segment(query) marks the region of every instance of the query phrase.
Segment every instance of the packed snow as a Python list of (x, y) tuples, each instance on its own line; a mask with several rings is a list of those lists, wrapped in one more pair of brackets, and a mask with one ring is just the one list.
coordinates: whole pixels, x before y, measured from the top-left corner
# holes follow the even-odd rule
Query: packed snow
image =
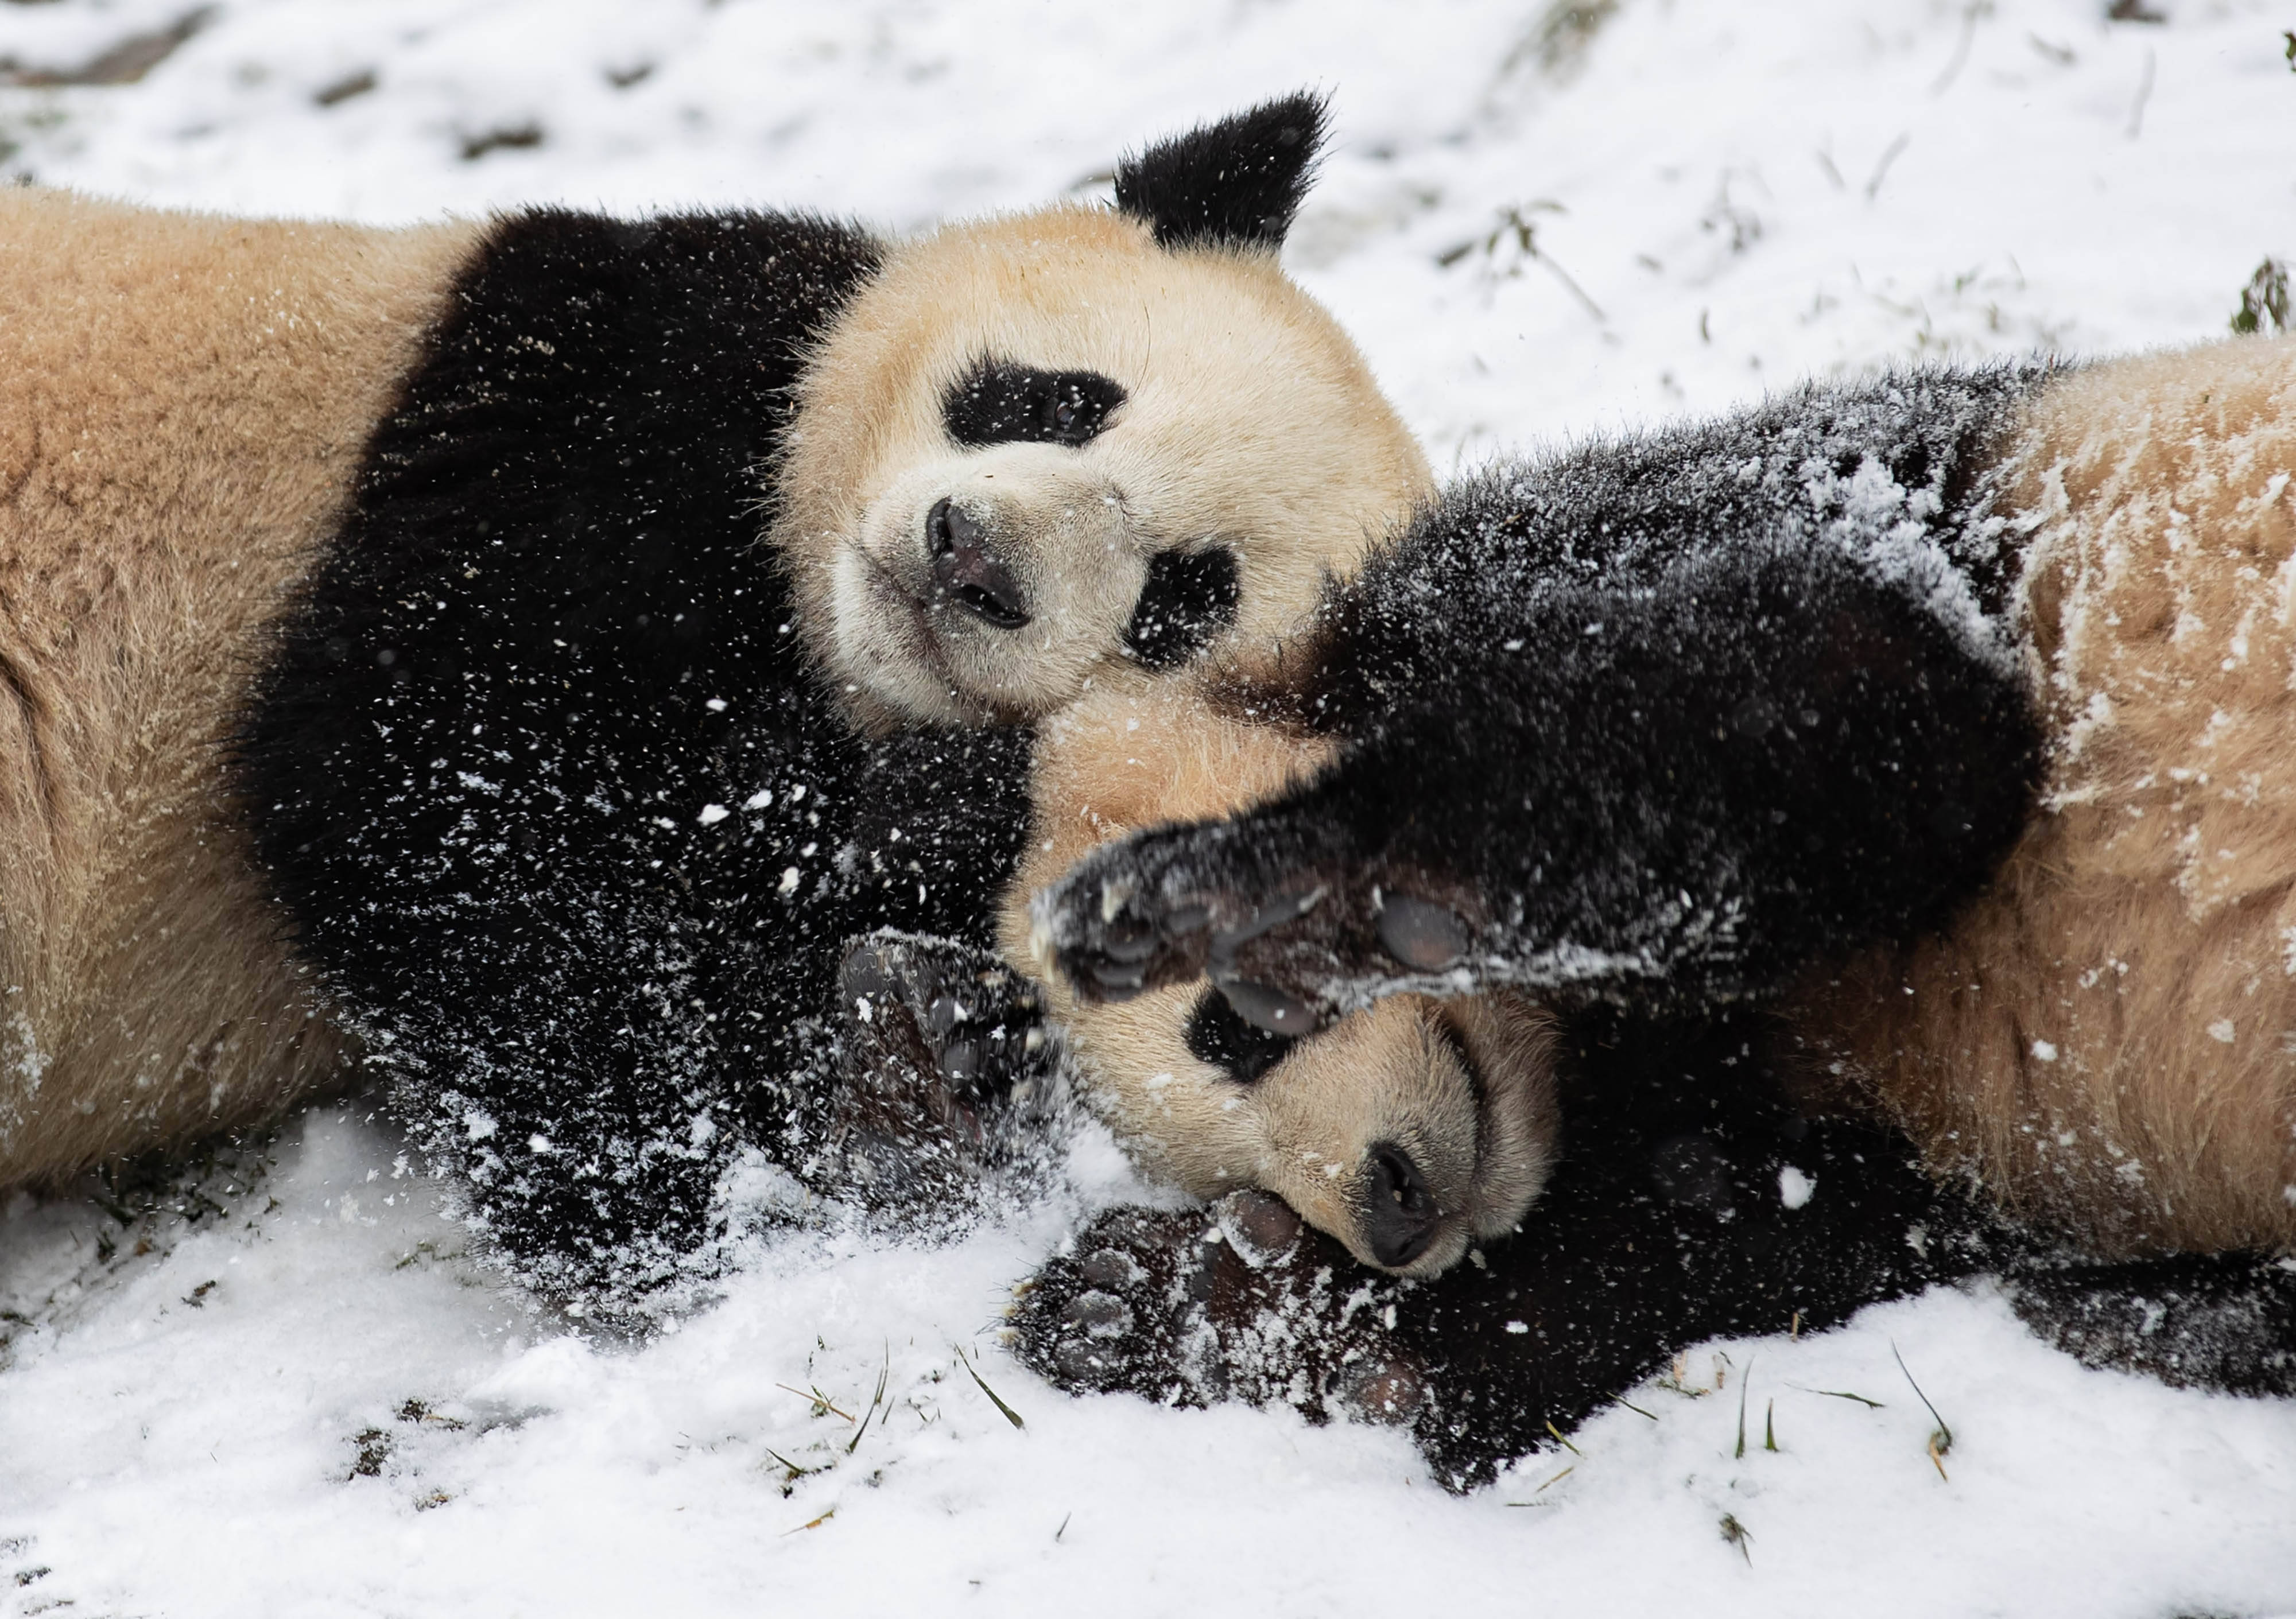
[[(1444, 1494), (1397, 1433), (1241, 1409), (1182, 1411), (1057, 1394), (1004, 1354), (997, 1330), (1008, 1293), (1090, 1208), (1144, 1194), (1104, 1136), (1086, 1136), (1061, 1194), (939, 1245), (868, 1237), (831, 1222), (758, 1245), (719, 1304), (643, 1345), (574, 1334), (477, 1268), (384, 1121), (357, 1101), (320, 1108), (171, 1182), (0, 1206), (0, 1614), (456, 1615), (931, 1612), (1458, 1612), (2103, 1615), (2296, 1614), (2296, 1406), (2212, 1398), (2083, 1368), (2035, 1341), (1983, 1286), (1879, 1308), (1829, 1335), (1718, 1344), (1471, 1498)], [(1767, 0), (1764, 3), (1174, 0), (1155, 6), (815, 0), (223, 0), (0, 3), (0, 170), (164, 204), (390, 222), (544, 200), (628, 211), (698, 204), (815, 207), (895, 228), (1104, 189), (1114, 156), (1143, 140), (1303, 83), (1333, 92), (1339, 139), (1286, 257), (1357, 337), (1439, 465), (1753, 398), (1768, 386), (1912, 356), (2111, 351), (2219, 336), (2260, 259), (2296, 258), (2296, 13), (2253, 0)]]

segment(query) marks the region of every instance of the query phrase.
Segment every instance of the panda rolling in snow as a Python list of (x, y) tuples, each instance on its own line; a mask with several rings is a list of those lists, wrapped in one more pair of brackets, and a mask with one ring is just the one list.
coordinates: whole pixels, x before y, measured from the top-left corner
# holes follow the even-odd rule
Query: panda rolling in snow
[[(1452, 1133), (1497, 1148), (1490, 1171), (1531, 1197), (1587, 1173), (1572, 1124), (1655, 1028), (1726, 1037), (1699, 1062), (1657, 1059), (1669, 1106), (1769, 1107), (1738, 1083), (1758, 1074), (1785, 1102), (1785, 1126), (1660, 1168), (1754, 1214), (1696, 1252), (1697, 1262), (1781, 1280), (1771, 1330), (1843, 1270), (1824, 1254), (1902, 1248), (1907, 1222), (1969, 1239), (1959, 1255), (1888, 1267), (1870, 1296), (2031, 1251), (2030, 1232), (2132, 1266), (2201, 1314), (2215, 1308), (2206, 1255), (2259, 1282), (2185, 1343), (2200, 1381), (2284, 1387), (2296, 1332), (2284, 1276), (2234, 1255), (2296, 1245), (2296, 770), (2287, 752), (2296, 644), (2296, 345), (2247, 341), (2079, 370), (1918, 373), (1790, 397), (1738, 417), (1499, 471), (1451, 495), (1333, 598), (1283, 683), (1240, 690), (1234, 711), (1275, 716), (1328, 757), (1230, 820), (1153, 830), (1095, 852), (1039, 902), (1037, 934), (1086, 998), (1125, 998), (1207, 971), (1241, 1018), (1292, 1041), (1330, 1015), (1397, 993), (1529, 993), (1560, 1026), (1517, 1070), (1456, 1088)], [(1420, 1168), (1409, 1138), (1365, 1144), (1350, 1122), (1377, 1105), (1337, 1089), (1328, 1119), (1292, 1137), (1357, 1189), (1325, 1229), (1400, 1270), (1445, 1239), (1467, 1205)], [(1689, 1280), (1637, 1275), (1632, 1220), (1534, 1206), (1524, 1236), (1485, 1259), (1519, 1293), (1577, 1271), (1587, 1309), (1620, 1287), (1669, 1293), (1693, 1332), (1734, 1318)], [(1883, 1149), (1819, 1165), (1794, 1141), (1811, 1117), (1848, 1113), (1905, 1132), (1931, 1174), (1981, 1188), (1977, 1206), (1906, 1182)], [(1559, 1131), (1533, 1160), (1476, 1116), (1484, 1098), (1554, 1084)], [(1593, 1218), (1577, 1255), (1516, 1252), (1543, 1228)], [(1039, 1318), (1037, 1342), (1055, 1366), (1071, 1329)], [(1678, 1209), (1647, 1222), (1639, 1252), (1661, 1251)], [(1357, 1070), (1373, 1081), (1402, 1060), (1393, 1042)], [(1665, 1296), (1629, 1322), (1665, 1325)]]
[(1149, 149), (1120, 171), (1117, 209), (1065, 205), (892, 243), (812, 217), (747, 212), (627, 222), (548, 210), (404, 233), (151, 214), (28, 189), (0, 194), (0, 690), (10, 852), (0, 881), (8, 1004), (0, 1047), (0, 1182), (33, 1184), (277, 1110), (340, 1070), (348, 1030), (390, 1071), (417, 1139), (466, 1180), (477, 1219), (545, 1286), (625, 1298), (669, 1274), (710, 1231), (710, 1188), (745, 1146), (795, 1162), (823, 1126), (818, 1021), (846, 937), (883, 926), (988, 943), (994, 894), (1018, 846), (1029, 738), (1012, 728), (1098, 684), (1150, 683), (1213, 654), (1246, 665), (1427, 486), (1424, 463), (1343, 336), (1275, 266), (1321, 134), (1320, 104), (1295, 96)]
[[(1041, 985), (1048, 1014), (1061, 1027), (1080, 1100), (1099, 1113), (1146, 1172), (1203, 1199), (1252, 1188), (1275, 1194), (1370, 1265), (1431, 1276), (1456, 1263), (1472, 1241), (1509, 1232), (1546, 1176), (1549, 1145), (1558, 1133), (1548, 1051), (1557, 1027), (1547, 1010), (1523, 995), (1390, 996), (1308, 1040), (1255, 1027), (1238, 1016), (1226, 995), (1197, 983), (1173, 983), (1119, 1002), (1082, 1001), (1054, 974)], [(1095, 693), (1040, 725), (1032, 768), (1032, 831), (1003, 905), (1001, 940), (1008, 961), (1030, 961), (1030, 899), (1095, 846), (1145, 828), (1216, 814), (1278, 793), (1332, 759), (1332, 739), (1276, 726), (1233, 705), (1217, 677), (1142, 691)], [(1409, 1232), (1414, 1253), (1398, 1255), (1367, 1215), (1383, 1206), (1375, 1188), (1385, 1145), (1407, 1141), (1413, 1173), (1434, 1189), (1447, 1214), (1439, 1230)]]

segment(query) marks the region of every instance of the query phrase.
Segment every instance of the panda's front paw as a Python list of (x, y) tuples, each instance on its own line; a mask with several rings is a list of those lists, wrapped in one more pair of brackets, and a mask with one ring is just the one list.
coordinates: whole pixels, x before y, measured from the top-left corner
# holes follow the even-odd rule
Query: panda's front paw
[(851, 942), (840, 964), (835, 1008), (836, 1091), (829, 1100), (829, 1150), (838, 1180), (873, 1201), (913, 1200), (1002, 1162), (1018, 1130), (1017, 1118), (1046, 1092), (1054, 1059), (1037, 991), (989, 953), (955, 940), (882, 930)]
[(1464, 961), (1475, 937), (1479, 903), (1464, 885), (1363, 854), (1327, 817), (1262, 814), (1233, 821), (1158, 829), (1097, 849), (1036, 898), (1034, 912), (1038, 953), (1087, 1000), (1118, 1000), (1201, 974), (1212, 978), (1244, 1020), (1269, 1033), (1302, 1035), (1395, 988), (1423, 987), (1426, 976), (1450, 972)]
[(1022, 1288), (1012, 1316), (1018, 1355), (1049, 1380), (1072, 1392), (1130, 1392), (1163, 1403), (1204, 1405), (1221, 1401), (1290, 1404), (1317, 1421), (1338, 1416), (1408, 1426), (1423, 1414), (1429, 1400), (1426, 1370), (1394, 1339), (1392, 1299), (1411, 1284), (1362, 1271), (1340, 1246), (1308, 1227), (1278, 1198), (1249, 1190), (1224, 1198), (1209, 1212), (1160, 1213), (1127, 1208), (1103, 1214)]

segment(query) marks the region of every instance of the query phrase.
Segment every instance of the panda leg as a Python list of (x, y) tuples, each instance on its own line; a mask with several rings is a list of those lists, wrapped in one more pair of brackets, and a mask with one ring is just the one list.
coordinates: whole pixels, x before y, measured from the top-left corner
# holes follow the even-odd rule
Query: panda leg
[(2029, 818), (2040, 743), (2021, 675), (1972, 643), (1905, 590), (1818, 546), (1700, 558), (1644, 591), (1583, 590), (1515, 603), (1451, 626), (1441, 665), (1397, 673), (1391, 699), (1318, 777), (1227, 822), (1157, 828), (1096, 849), (1036, 902), (1039, 944), (1083, 994), (1111, 999), (1208, 971), (1246, 1019), (1286, 1034), (1400, 991), (1443, 995), (1505, 985), (1662, 1008), (1709, 1006), (1779, 985), (1813, 959), (1930, 925), (1988, 878)]
[(1047, 1089), (1052, 1057), (1037, 993), (990, 953), (955, 940), (885, 929), (850, 942), (841, 963), (832, 1023), (836, 1059), (830, 1105), (827, 1152), (840, 1186), (861, 1188), (865, 1200), (914, 1202), (923, 1193), (948, 1190), (1004, 1158), (1015, 1112)]
[(2038, 1335), (2088, 1365), (2146, 1373), (2173, 1385), (2255, 1395), (2296, 1395), (2296, 1261), (2269, 1255), (2242, 1253), (2185, 1255), (2123, 1263), (2036, 1263), (2012, 1272), (2005, 1288), (2017, 1313)]
[(1280, 812), (1168, 829), (1097, 848), (1036, 902), (1038, 937), (1055, 965), (1087, 998), (1115, 1001), (1169, 983), (1208, 975), (1247, 1021), (1271, 1032), (1300, 1035), (1373, 994), (1346, 995), (1340, 983), (1374, 976), (1380, 993), (1424, 986), (1456, 993), (1466, 983), (1449, 975), (1465, 956), (1482, 910), (1473, 885), (1426, 870), (1404, 870), (1364, 850), (1341, 822), (1312, 802)]

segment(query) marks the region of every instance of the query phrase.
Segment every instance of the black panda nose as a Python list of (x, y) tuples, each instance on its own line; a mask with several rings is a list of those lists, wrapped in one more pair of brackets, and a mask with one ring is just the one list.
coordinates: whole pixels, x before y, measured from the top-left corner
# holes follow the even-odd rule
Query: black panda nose
[(1398, 1268), (1409, 1264), (1426, 1251), (1438, 1231), (1440, 1213), (1422, 1173), (1408, 1154), (1394, 1143), (1375, 1143), (1367, 1153), (1362, 1222), (1367, 1244), (1376, 1262), (1386, 1268)]
[(939, 590), (968, 612), (997, 628), (1018, 629), (1031, 621), (1019, 581), (991, 551), (986, 528), (964, 511), (944, 497), (931, 509), (926, 520), (926, 536), (933, 578)]

